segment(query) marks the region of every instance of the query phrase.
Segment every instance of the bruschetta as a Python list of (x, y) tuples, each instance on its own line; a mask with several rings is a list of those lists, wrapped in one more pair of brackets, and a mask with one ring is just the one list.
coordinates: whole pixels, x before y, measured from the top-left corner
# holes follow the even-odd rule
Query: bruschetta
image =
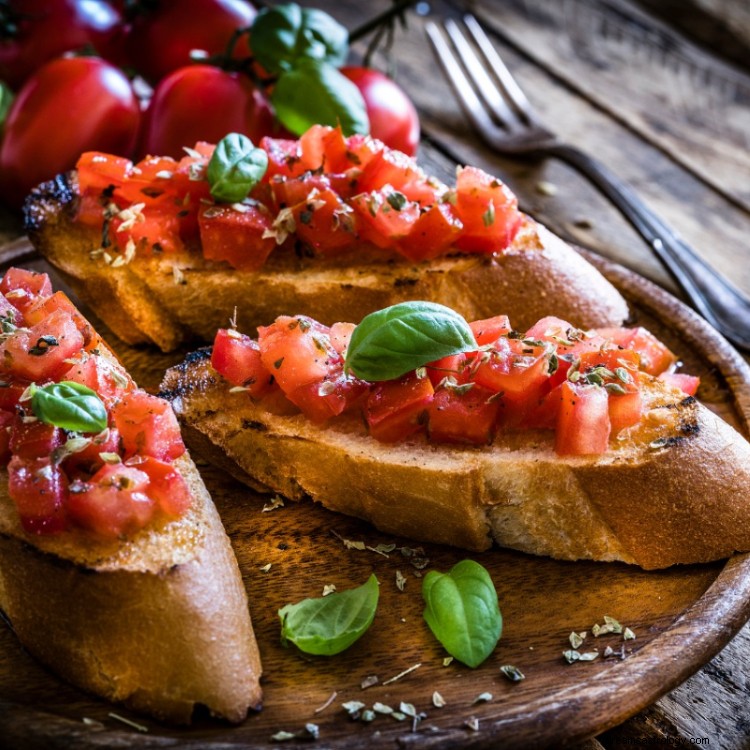
[(211, 499), (184, 445), (170, 404), (139, 389), (111, 351), (65, 295), (52, 290), (48, 275), (10, 268), (0, 282), (0, 462), (0, 606), (23, 646), (62, 678), (87, 691), (172, 723), (189, 723), (195, 706), (203, 705), (215, 716), (237, 723), (261, 704), (260, 663), (242, 579), (229, 541)]
[[(296, 500), (309, 497), (328, 508), (368, 520), (384, 532), (481, 551), (497, 545), (564, 560), (622, 561), (650, 569), (719, 559), (750, 548), (750, 445), (732, 428), (696, 400), (697, 379), (674, 371), (674, 355), (644, 328), (612, 328), (583, 331), (558, 318), (549, 316), (519, 334), (504, 315), (470, 323), (470, 344), (426, 364), (387, 374), (388, 347), (359, 336), (352, 324), (323, 325), (304, 316), (285, 316), (258, 330), (257, 340), (230, 328), (218, 331), (212, 348), (197, 351), (166, 374), (161, 393), (173, 403), (189, 443), (250, 485)], [(422, 344), (406, 335), (403, 322), (392, 343), (401, 357)], [(370, 344), (370, 370), (360, 377), (353, 365)], [(389, 379), (366, 380), (369, 371)]]
[(246, 197), (231, 203), (217, 199), (209, 175), (215, 147), (201, 142), (181, 160), (151, 157), (135, 165), (123, 158), (96, 153), (83, 154), (75, 171), (35, 188), (25, 206), (26, 232), (39, 252), (64, 274), (77, 294), (92, 307), (121, 339), (130, 344), (153, 343), (166, 352), (191, 339), (210, 341), (217, 328), (225, 326), (237, 306), (241, 325), (249, 329), (293, 309), (330, 324), (343, 319), (359, 319), (374, 310), (409, 299), (426, 299), (452, 306), (471, 320), (490, 316), (500, 304), (522, 326), (529, 326), (544, 314), (556, 314), (579, 326), (620, 325), (628, 314), (626, 303), (612, 285), (571, 247), (519, 210), (516, 196), (499, 180), (472, 166), (460, 169), (452, 188), (426, 175), (412, 159), (366, 136), (343, 137), (339, 129), (315, 126), (297, 141), (263, 138), (259, 148), (267, 162), (266, 171)]

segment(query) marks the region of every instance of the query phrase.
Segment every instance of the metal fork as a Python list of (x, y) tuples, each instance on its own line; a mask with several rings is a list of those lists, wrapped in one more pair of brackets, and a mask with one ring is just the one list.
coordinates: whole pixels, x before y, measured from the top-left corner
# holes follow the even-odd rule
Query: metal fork
[(433, 21), (427, 24), (426, 31), (437, 58), (467, 116), (488, 145), (499, 153), (515, 156), (540, 157), (552, 156), (561, 159), (578, 170), (609, 198), (641, 235), (683, 290), (697, 311), (738, 348), (750, 353), (750, 300), (709, 265), (639, 198), (633, 190), (603, 165), (571, 145), (564, 143), (542, 123), (474, 16), (464, 16), (465, 33), (451, 18), (443, 23), (444, 34)]

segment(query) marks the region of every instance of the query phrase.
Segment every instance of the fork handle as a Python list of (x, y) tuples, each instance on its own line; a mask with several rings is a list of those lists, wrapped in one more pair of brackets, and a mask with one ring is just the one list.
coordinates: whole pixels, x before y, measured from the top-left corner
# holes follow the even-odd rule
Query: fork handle
[(715, 328), (721, 332), (739, 348), (750, 352), (750, 300), (705, 261), (641, 200), (629, 186), (602, 164), (574, 147), (562, 144), (551, 147), (550, 153), (578, 170), (607, 196), (642, 236), (697, 309)]

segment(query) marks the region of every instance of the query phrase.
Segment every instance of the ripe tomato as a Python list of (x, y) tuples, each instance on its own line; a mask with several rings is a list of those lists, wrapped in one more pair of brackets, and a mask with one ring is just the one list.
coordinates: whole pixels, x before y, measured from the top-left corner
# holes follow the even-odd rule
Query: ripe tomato
[(216, 335), (212, 349), (211, 364), (231, 385), (245, 387), (251, 396), (258, 397), (270, 389), (273, 380), (269, 371), (262, 365), (259, 344), (248, 336), (229, 329), (220, 329)]
[(263, 136), (274, 134), (277, 130), (271, 108), (264, 96), (245, 76), (224, 71), (212, 65), (192, 65), (177, 69), (160, 81), (155, 90), (145, 114), (138, 150), (140, 155), (156, 154), (179, 158), (184, 155), (184, 147), (191, 146), (198, 141), (218, 142), (231, 131), (247, 135), (257, 145)]
[(129, 155), (134, 146), (140, 117), (139, 105), (130, 83), (120, 70), (100, 58), (92, 57), (57, 58), (44, 66), (26, 82), (11, 106), (5, 125), (5, 133), (0, 149), (0, 193), (12, 205), (19, 206), (30, 189), (39, 183), (73, 167), (82, 152), (96, 150)]
[(112, 408), (113, 421), (121, 436), (123, 449), (127, 458), (137, 454), (168, 461), (181, 456), (185, 451), (177, 419), (169, 403), (138, 389), (128, 394)]
[(560, 455), (588, 455), (604, 453), (607, 449), (611, 427), (607, 390), (600, 387), (591, 385), (577, 386), (567, 381), (562, 384), (560, 394), (561, 401), (559, 409), (555, 441), (555, 450)]
[(102, 56), (115, 61), (120, 59), (119, 46), (123, 29), (119, 12), (106, 2), (92, 2), (88, 0), (7, 0), (0, 5), (0, 79), (12, 88), (17, 89), (42, 65), (65, 52), (79, 50), (90, 45)]
[(353, 66), (341, 68), (341, 72), (358, 87), (364, 98), (370, 125), (370, 132), (372, 136), (384, 142), (387, 146), (412, 156), (416, 154), (420, 137), (420, 127), (418, 115), (413, 104), (402, 88), (386, 75), (374, 69)]
[(64, 501), (67, 484), (66, 478), (60, 467), (55, 465), (49, 457), (26, 459), (14, 455), (10, 461), (8, 468), (8, 492), (15, 504), (19, 514), (23, 528), (29, 533), (48, 534), (62, 531), (66, 525), (66, 518)]
[[(192, 62), (190, 55), (192, 50), (200, 50), (212, 55), (224, 52), (235, 30), (251, 26), (256, 15), (256, 10), (251, 4), (242, 0), (192, 0), (188, 5), (182, 0), (162, 0), (157, 3), (152, 3), (135, 18), (128, 34), (126, 45), (131, 63), (143, 77), (152, 82), (156, 82), (171, 72)], [(240, 60), (251, 55), (247, 42), (247, 35), (243, 35), (235, 46), (233, 57)]]

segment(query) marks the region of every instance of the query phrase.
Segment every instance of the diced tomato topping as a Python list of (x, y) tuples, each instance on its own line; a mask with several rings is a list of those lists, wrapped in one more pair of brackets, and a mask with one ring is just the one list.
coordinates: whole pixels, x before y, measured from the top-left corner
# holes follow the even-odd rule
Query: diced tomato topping
[(95, 473), (106, 463), (105, 459), (115, 455), (120, 455), (122, 451), (119, 433), (116, 428), (108, 428), (99, 434), (91, 436), (87, 445), (81, 449), (68, 455), (63, 462), (63, 467), (69, 476), (85, 474), (90, 475)]
[(215, 370), (234, 386), (240, 386), (246, 388), (249, 395), (253, 397), (259, 397), (269, 390), (273, 381), (271, 374), (262, 363), (261, 358), (260, 348), (257, 342), (248, 336), (229, 329), (220, 329), (215, 336), (212, 352), (211, 363)]
[(4, 375), (0, 375), (0, 409), (6, 411), (10, 411), (14, 412), (21, 396), (28, 387), (30, 383), (25, 380), (21, 381), (13, 378), (9, 378)]
[(555, 436), (555, 449), (558, 454), (578, 456), (604, 453), (607, 449), (611, 427), (609, 412), (608, 394), (604, 388), (594, 385), (577, 386), (567, 381), (562, 384), (560, 394), (561, 398)]
[(8, 466), (8, 492), (16, 507), (24, 530), (34, 534), (53, 534), (64, 530), (66, 526), (65, 497), (67, 481), (61, 469), (52, 462), (49, 456), (41, 458), (25, 458), (13, 455)]
[(5, 328), (11, 325), (20, 326), (24, 325), (24, 318), (20, 311), (0, 292), (0, 324), (4, 324)]
[(45, 273), (39, 273), (28, 269), (12, 267), (5, 274), (0, 283), (0, 291), (14, 307), (23, 313), (41, 297), (47, 297), (52, 294), (52, 288), (49, 276)]
[(378, 383), (372, 388), (364, 409), (365, 417), (371, 436), (382, 442), (398, 442), (424, 429), (426, 418), (426, 412), (433, 398), (434, 390), (429, 377), (420, 378), (412, 373), (397, 380)]
[(43, 321), (56, 311), (61, 310), (69, 315), (82, 335), (85, 349), (89, 350), (97, 347), (102, 342), (93, 327), (70, 300), (64, 292), (58, 291), (48, 297), (39, 299), (26, 310), (25, 317), (27, 325), (34, 325)]
[(522, 223), (522, 216), (519, 211), (517, 199), (505, 184), (476, 167), (465, 167), (458, 172), (456, 186), (456, 211), (464, 227), (462, 235), (457, 243), (457, 247), (467, 252), (500, 252), (511, 243)]
[(15, 415), (13, 412), (1, 410), (0, 413), (0, 464), (5, 465), (11, 458), (10, 442), (12, 427), (15, 420)]
[(303, 202), (297, 204), (293, 210), (297, 237), (304, 243), (318, 253), (325, 255), (351, 247), (356, 235), (357, 225), (351, 210), (332, 189), (312, 189)]
[(314, 125), (300, 137), (299, 142), (302, 164), (306, 170), (314, 171), (321, 169), (326, 172), (333, 173), (343, 172), (351, 166), (347, 153), (348, 149), (347, 142), (340, 127), (333, 127), (318, 125)]
[(157, 502), (148, 494), (149, 484), (149, 476), (144, 471), (121, 464), (105, 464), (87, 483), (82, 482), (72, 485), (67, 500), (67, 511), (70, 518), (76, 525), (93, 532), (99, 537), (113, 539), (135, 532), (145, 527), (153, 518)]
[(245, 270), (256, 270), (262, 267), (277, 242), (273, 237), (263, 237), (264, 231), (272, 229), (273, 219), (268, 212), (254, 205), (242, 204), (242, 211), (235, 207), (219, 205), (201, 205), (198, 216), (198, 224), (204, 256), (210, 260), (228, 262), (232, 267)]
[(690, 375), (685, 373), (669, 372), (663, 372), (657, 377), (661, 380), (676, 388), (682, 390), (686, 395), (695, 396), (700, 385), (700, 377)]
[(448, 377), (458, 384), (465, 384), (469, 379), (469, 373), (468, 369), (469, 359), (474, 357), (465, 353), (459, 353), (461, 354), (449, 355), (426, 365), (426, 373), (435, 388)]
[(191, 497), (189, 488), (185, 480), (172, 464), (160, 461), (152, 457), (148, 457), (136, 465), (137, 469), (145, 473), (149, 477), (148, 493), (156, 502), (162, 513), (170, 518), (180, 517), (187, 511), (191, 504)]
[(350, 202), (355, 214), (360, 238), (382, 249), (390, 249), (401, 240), (409, 235), (420, 214), (419, 204), (408, 200), (403, 194), (387, 186), (381, 190), (355, 195)]
[(431, 439), (437, 442), (446, 442), (465, 443), (481, 445), (490, 443), (493, 437), (497, 418), (499, 403), (494, 393), (475, 385), (464, 391), (462, 387), (442, 387), (436, 391), (428, 409), (428, 433)]
[(409, 234), (400, 240), (398, 246), (401, 253), (410, 260), (415, 261), (431, 260), (443, 254), (450, 248), (455, 246), (461, 234), (463, 226), (450, 205), (446, 203), (435, 203), (420, 215), (414, 223)]
[(636, 328), (620, 328), (598, 329), (599, 334), (625, 349), (632, 349), (640, 355), (640, 368), (645, 372), (652, 375), (658, 375), (666, 371), (677, 362), (677, 358), (670, 350), (649, 331), (641, 326)]
[(83, 194), (92, 191), (101, 191), (122, 184), (127, 178), (132, 168), (132, 162), (126, 158), (97, 152), (84, 152), (79, 158), (76, 165), (79, 191)]
[(307, 169), (302, 162), (299, 141), (266, 137), (262, 138), (259, 145), (268, 155), (268, 166), (265, 179), (269, 180), (277, 174), (287, 178), (297, 177)]
[[(110, 226), (110, 235), (114, 240), (121, 253), (127, 254), (130, 242), (134, 243), (136, 252), (147, 253), (176, 253), (185, 247), (181, 237), (181, 224), (176, 207), (152, 207), (150, 211), (142, 210), (139, 215), (143, 218), (134, 220), (120, 212), (112, 220)], [(124, 224), (127, 228), (123, 229)]]
[(95, 391), (108, 408), (125, 393), (133, 390), (135, 386), (131, 378), (123, 371), (118, 370), (104, 357), (94, 354), (83, 354), (74, 361), (61, 377), (62, 380), (77, 382)]
[(52, 452), (63, 444), (64, 440), (63, 431), (59, 428), (38, 420), (26, 421), (23, 416), (17, 415), (12, 426), (9, 447), (13, 454), (25, 459), (31, 459), (49, 457)]
[(504, 315), (499, 315), (492, 318), (472, 322), (469, 324), (478, 345), (483, 346), (492, 344), (500, 338), (508, 333), (512, 330), (508, 316)]
[(134, 391), (125, 395), (121, 401), (113, 406), (112, 415), (115, 425), (121, 436), (125, 458), (138, 454), (164, 460), (172, 460), (183, 454), (185, 450), (177, 420), (170, 403), (141, 391)]
[(348, 410), (358, 403), (368, 390), (367, 384), (355, 378), (345, 377), (342, 372), (323, 381), (300, 386), (287, 394), (287, 398), (294, 404), (312, 421), (316, 423), (321, 423)]
[(342, 356), (344, 356), (349, 344), (353, 332), (356, 326), (351, 323), (340, 323), (342, 322), (331, 325), (329, 333), (329, 337), (332, 347)]
[(84, 344), (84, 339), (71, 315), (63, 310), (57, 310), (39, 323), (31, 327), (28, 332), (18, 331), (0, 345), (0, 367), (18, 377), (36, 381), (52, 379), (67, 368), (65, 361), (78, 353)]

